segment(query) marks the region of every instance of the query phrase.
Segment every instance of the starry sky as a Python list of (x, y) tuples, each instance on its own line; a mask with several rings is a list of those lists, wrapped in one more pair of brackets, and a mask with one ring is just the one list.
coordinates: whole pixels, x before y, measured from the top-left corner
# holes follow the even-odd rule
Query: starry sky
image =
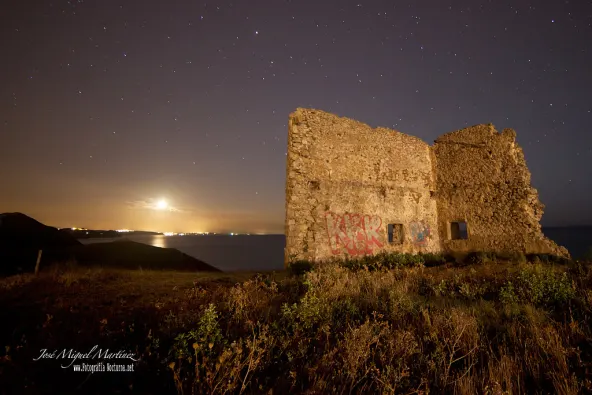
[(514, 128), (532, 174), (532, 181), (546, 207), (542, 225), (592, 224), (592, 95), (592, 4), (588, 1), (381, 1), (317, 0), (187, 1), (122, 0), (8, 1), (0, 15), (0, 212), (20, 211), (52, 226), (110, 229), (135, 229), (178, 232), (219, 231), (283, 233), (288, 114), (298, 107), (311, 107), (417, 136), (430, 143), (443, 133), (480, 123), (493, 123), (497, 129)]

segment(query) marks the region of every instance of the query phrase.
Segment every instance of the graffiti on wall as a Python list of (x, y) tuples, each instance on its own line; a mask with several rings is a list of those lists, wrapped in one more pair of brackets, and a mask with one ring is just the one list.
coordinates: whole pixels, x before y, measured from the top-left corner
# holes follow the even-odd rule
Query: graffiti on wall
[(400, 182), (415, 183), (419, 182), (427, 187), (431, 184), (431, 174), (430, 172), (412, 169), (401, 169), (385, 168), (380, 170), (380, 177), (383, 179)]
[(430, 237), (430, 229), (429, 224), (423, 221), (414, 221), (410, 223), (410, 231), (412, 242), (417, 245), (425, 245)]
[(383, 238), (380, 233), (382, 224), (381, 218), (377, 216), (366, 215), (362, 214), (347, 214), (341, 215), (330, 212), (326, 212), (325, 217), (331, 250), (334, 255), (344, 253), (354, 256), (369, 254), (373, 253), (374, 248), (384, 247)]

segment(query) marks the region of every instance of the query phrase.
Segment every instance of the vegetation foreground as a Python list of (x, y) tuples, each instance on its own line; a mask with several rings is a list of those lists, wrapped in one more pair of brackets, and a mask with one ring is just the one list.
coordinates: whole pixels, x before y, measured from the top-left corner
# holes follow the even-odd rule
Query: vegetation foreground
[[(531, 263), (522, 257), (491, 261), (485, 256), (476, 256), (472, 264), (460, 267), (448, 264), (430, 267), (411, 259), (403, 262), (385, 256), (366, 264), (347, 262), (326, 263), (306, 272), (306, 263), (297, 263), (292, 273), (250, 274), (205, 274), (147, 271), (122, 271), (59, 265), (37, 276), (27, 275), (14, 276), (0, 281), (0, 342), (0, 393), (151, 393), (156, 394), (249, 393), (423, 393), (493, 394), (546, 393), (572, 394), (592, 392), (592, 267), (581, 262), (553, 262), (535, 257)], [(129, 350), (138, 357), (134, 373), (110, 372), (83, 373), (60, 367), (61, 360), (35, 360), (43, 349), (90, 350), (94, 345), (112, 350)]]

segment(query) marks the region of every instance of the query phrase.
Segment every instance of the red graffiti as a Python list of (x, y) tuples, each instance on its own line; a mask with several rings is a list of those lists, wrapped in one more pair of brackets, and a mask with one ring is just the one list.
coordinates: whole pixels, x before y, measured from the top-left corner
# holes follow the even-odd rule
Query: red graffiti
[(325, 216), (330, 245), (333, 254), (347, 253), (355, 256), (359, 255), (372, 254), (375, 247), (384, 247), (380, 233), (382, 222), (381, 218), (377, 216), (354, 214), (339, 215), (328, 211)]

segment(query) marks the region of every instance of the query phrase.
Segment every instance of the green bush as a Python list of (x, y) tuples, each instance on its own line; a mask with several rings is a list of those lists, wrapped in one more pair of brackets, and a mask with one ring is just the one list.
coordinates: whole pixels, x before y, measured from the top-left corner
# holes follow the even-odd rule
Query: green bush
[(449, 287), (450, 289), (448, 282), (445, 280), (441, 280), (438, 284), (433, 287), (434, 294), (437, 296), (447, 296), (451, 293)]
[(564, 303), (575, 297), (575, 289), (566, 272), (560, 273), (555, 272), (552, 268), (543, 266), (535, 266), (537, 267), (522, 270), (518, 274), (514, 283), (509, 280), (500, 292), (500, 299), (504, 302), (515, 302), (519, 300), (529, 302), (534, 304), (551, 305)]
[(362, 315), (358, 306), (352, 299), (348, 298), (333, 302), (331, 306), (332, 314), (332, 321), (335, 327), (339, 327), (356, 322), (361, 321)]
[(317, 324), (323, 321), (327, 321), (329, 312), (329, 308), (318, 296), (311, 292), (307, 292), (301, 300), (300, 303), (294, 303), (293, 305), (285, 304), (282, 307), (282, 315), (289, 328), (290, 326), (295, 331), (298, 329), (311, 329)]
[(513, 304), (517, 302), (518, 298), (515, 292), (514, 287), (511, 281), (509, 281), (506, 285), (502, 287), (499, 294), (500, 300), (503, 304)]
[(377, 270), (392, 269), (408, 267), (422, 266), (425, 262), (424, 255), (420, 254), (396, 253), (381, 253), (374, 255), (366, 255), (360, 258), (355, 259), (347, 258), (340, 262), (342, 266), (352, 270), (359, 270), (363, 269), (372, 271)]
[(198, 323), (196, 328), (185, 333), (181, 333), (176, 336), (169, 355), (182, 364), (187, 363), (191, 364), (196, 362), (198, 354), (208, 357), (215, 354), (217, 349), (225, 343), (221, 330), (218, 323), (218, 314), (214, 305), (210, 304), (203, 313)]

